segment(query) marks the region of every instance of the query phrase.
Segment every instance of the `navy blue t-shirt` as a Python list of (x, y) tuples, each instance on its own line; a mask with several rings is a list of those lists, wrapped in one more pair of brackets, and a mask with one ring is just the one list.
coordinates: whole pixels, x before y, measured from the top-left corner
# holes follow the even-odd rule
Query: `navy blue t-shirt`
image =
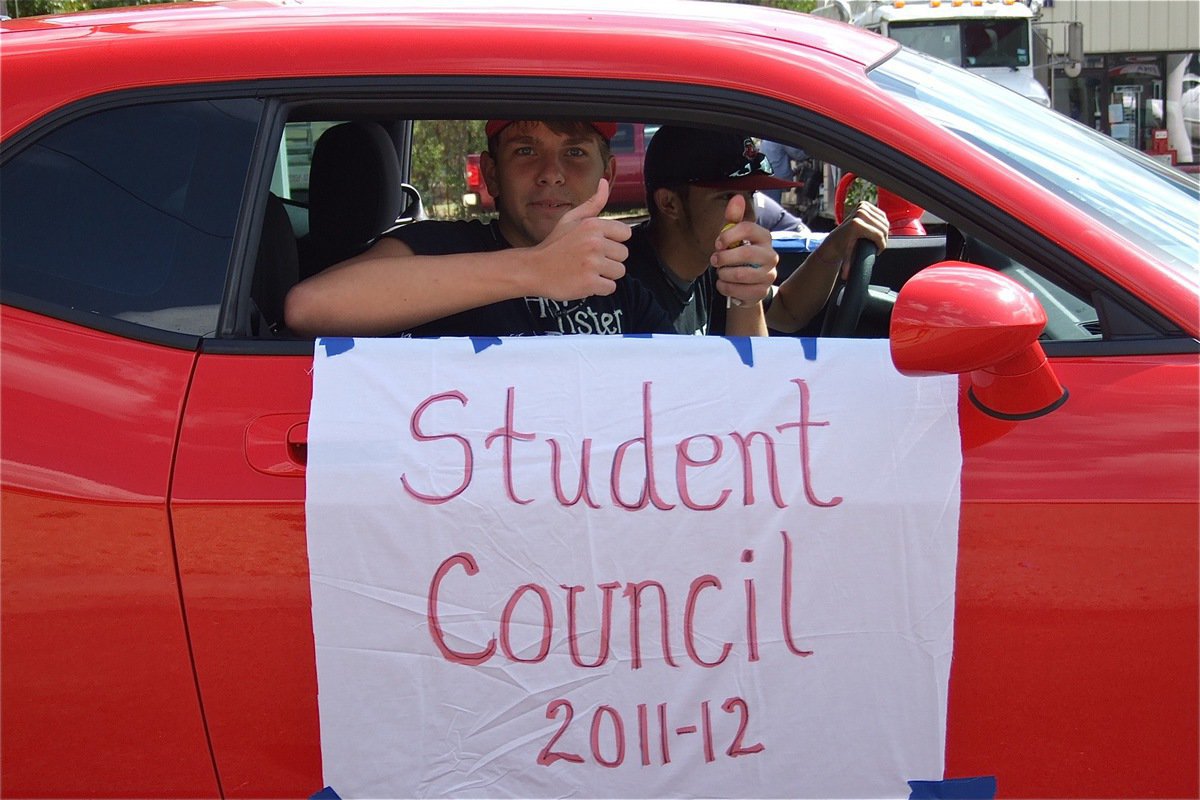
[(648, 234), (645, 224), (634, 227), (631, 239), (627, 242), (629, 256), (626, 262), (627, 274), (645, 285), (664, 309), (676, 333), (691, 335), (705, 334), (724, 335), (726, 319), (726, 300), (715, 288), (716, 274), (714, 269), (707, 269), (691, 283), (685, 285), (671, 274), (659, 259)]
[[(629, 255), (626, 261), (627, 276), (635, 279), (649, 290), (666, 313), (676, 333), (688, 335), (727, 335), (727, 298), (716, 290), (717, 271), (712, 268), (707, 269), (688, 285), (674, 276), (660, 260), (650, 238), (647, 223), (634, 226), (632, 236), (627, 243)], [(763, 302), (764, 310), (769, 309), (775, 294), (771, 294)]]
[[(454, 314), (416, 327), (403, 334), (415, 336), (502, 336), (575, 334), (672, 333), (673, 327), (665, 312), (647, 289), (636, 281), (626, 277), (616, 281), (616, 292), (607, 296), (593, 296), (573, 301), (558, 301), (536, 297), (517, 298), (498, 302)], [(471, 221), (422, 221), (399, 228), (387, 234), (405, 243), (417, 255), (442, 255), (462, 253), (496, 251), (511, 247), (500, 234), (497, 224)]]

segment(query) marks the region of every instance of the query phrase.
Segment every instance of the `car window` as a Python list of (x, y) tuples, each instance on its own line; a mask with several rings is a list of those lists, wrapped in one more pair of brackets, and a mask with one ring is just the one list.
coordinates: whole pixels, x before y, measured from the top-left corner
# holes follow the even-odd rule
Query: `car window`
[[(872, 70), (871, 78), (895, 99), (1021, 172), (1094, 218), (1098, 231), (1110, 231), (1139, 245), (1192, 282), (1200, 281), (1200, 228), (1195, 224), (1200, 188), (1194, 179), (1049, 109), (1030, 110), (1022, 97), (994, 83), (956, 70), (932, 58), (904, 50)], [(1027, 117), (1022, 137), (1011, 136), (1011, 119)], [(1053, 157), (1061, 151), (1075, 154), (1069, 159)], [(1093, 165), (1105, 163), (1105, 170), (1097, 172)]]
[(313, 149), (317, 140), (323, 132), (343, 121), (293, 121), (286, 124), (280, 146), (279, 157), (272, 180), (272, 192), (280, 197), (302, 203), (307, 201)]
[(242, 197), (261, 110), (260, 100), (237, 99), (157, 103), (100, 111), (57, 128), (21, 150), (0, 168), (0, 194), (6, 199), (0, 208), (2, 287), (6, 297), (18, 295), (80, 311), (186, 334), (211, 335), (215, 330)]
[[(898, 289), (920, 269), (947, 259), (967, 261), (1005, 273), (1033, 292), (1046, 308), (1048, 321), (1043, 340), (1094, 341), (1104, 338), (1097, 311), (1090, 297), (1052, 275), (1034, 269), (940, 219), (925, 214), (927, 231), (917, 235), (896, 235), (876, 260), (872, 286), (856, 335), (868, 337), (886, 337)], [(306, 277), (345, 257), (349, 251), (321, 258), (319, 243), (312, 238), (308, 222), (308, 185), (313, 149), (318, 138), (338, 122), (330, 121), (293, 121), (286, 123), (271, 181), (271, 193), (281, 198), (290, 219), (293, 236), (299, 240), (300, 277)], [(780, 281), (789, 276), (835, 224), (833, 202), (842, 172), (834, 163), (812, 167), (812, 185), (784, 192), (780, 199), (784, 209), (804, 218), (813, 236), (788, 235), (777, 239)], [(465, 170), (469, 160), (482, 144), (477, 136), (462, 135), (458, 149), (438, 162), (448, 160)], [(447, 200), (436, 204), (439, 219), (467, 219), (471, 211), (453, 202), (454, 192), (445, 192)], [(623, 145), (633, 146), (634, 123), (618, 123), (611, 143), (615, 152)], [(445, 178), (430, 171), (429, 165), (423, 163), (414, 168), (413, 180), (424, 186), (438, 186)], [(645, 219), (645, 210), (627, 213), (610, 208), (610, 214), (634, 224)], [(878, 200), (875, 186), (864, 183), (860, 198), (851, 189), (849, 200)], [(647, 140), (659, 130), (661, 123), (655, 120), (639, 121)], [(454, 129), (455, 121), (439, 120), (443, 142), (459, 141), (446, 133)], [(818, 315), (799, 335), (819, 335), (822, 315)], [(810, 202), (801, 193), (811, 191), (812, 196), (830, 198), (828, 203)], [(364, 233), (363, 242), (375, 240), (384, 228)], [(289, 287), (280, 285), (271, 293), (282, 296)], [(465, 129), (469, 122), (456, 123)]]
[(624, 123), (618, 123), (615, 134), (610, 141), (610, 148), (613, 153), (626, 152), (633, 152), (634, 148), (634, 130), (632, 124)]

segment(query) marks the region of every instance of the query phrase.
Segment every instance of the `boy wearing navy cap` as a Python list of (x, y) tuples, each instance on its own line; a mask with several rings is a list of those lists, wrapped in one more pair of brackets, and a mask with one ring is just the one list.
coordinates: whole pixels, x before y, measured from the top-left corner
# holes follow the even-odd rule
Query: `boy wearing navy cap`
[(770, 163), (748, 135), (665, 125), (654, 135), (647, 149), (644, 171), (650, 220), (636, 227), (628, 245), (631, 254), (625, 263), (630, 275), (647, 285), (667, 312), (678, 334), (766, 335), (769, 329), (785, 332), (798, 331), (825, 305), (839, 272), (846, 269), (855, 243), (860, 237), (872, 240), (881, 251), (886, 245), (888, 220), (873, 204), (864, 203), (834, 231), (778, 289), (773, 286), (778, 260), (769, 231), (755, 223), (753, 192), (799, 185), (774, 176)]
[(673, 332), (665, 313), (646, 288), (624, 276), (630, 227), (621, 221), (600, 218), (617, 165), (607, 143), (615, 131), (615, 123), (493, 120), (487, 123), (488, 149), (481, 156), (482, 174), (497, 203), (498, 220), (484, 225), (478, 221), (420, 222), (401, 227), (378, 241), (364, 253), (333, 266), (294, 286), (286, 298), (287, 326), (297, 334), (366, 336), (391, 334), (489, 336), (585, 333), (636, 333)]

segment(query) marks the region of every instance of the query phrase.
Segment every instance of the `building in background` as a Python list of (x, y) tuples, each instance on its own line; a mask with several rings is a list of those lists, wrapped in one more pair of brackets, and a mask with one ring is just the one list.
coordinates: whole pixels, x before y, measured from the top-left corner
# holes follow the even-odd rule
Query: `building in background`
[[(1193, 171), (1200, 167), (1200, 4), (1197, 0), (1044, 0), (1040, 22), (1054, 55), (1046, 77), (1054, 108), (1131, 146)], [(1080, 65), (1053, 62), (1066, 60), (1067, 22), (1082, 22), (1084, 60)]]

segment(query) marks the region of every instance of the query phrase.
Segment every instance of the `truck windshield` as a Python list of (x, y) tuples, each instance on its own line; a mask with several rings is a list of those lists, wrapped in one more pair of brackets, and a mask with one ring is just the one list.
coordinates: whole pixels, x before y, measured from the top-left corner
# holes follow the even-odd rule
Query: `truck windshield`
[(957, 66), (968, 67), (1028, 67), (1030, 63), (1030, 41), (1028, 21), (1023, 19), (980, 19), (955, 22), (892, 22), (888, 28), (888, 36), (907, 46)]
[(870, 76), (877, 85), (920, 114), (1005, 163), (1094, 218), (1100, 228), (1117, 232), (1190, 278), (1200, 283), (1200, 186), (1195, 179), (1052, 110), (1039, 105), (988, 80), (911, 50), (901, 50), (871, 71)]

